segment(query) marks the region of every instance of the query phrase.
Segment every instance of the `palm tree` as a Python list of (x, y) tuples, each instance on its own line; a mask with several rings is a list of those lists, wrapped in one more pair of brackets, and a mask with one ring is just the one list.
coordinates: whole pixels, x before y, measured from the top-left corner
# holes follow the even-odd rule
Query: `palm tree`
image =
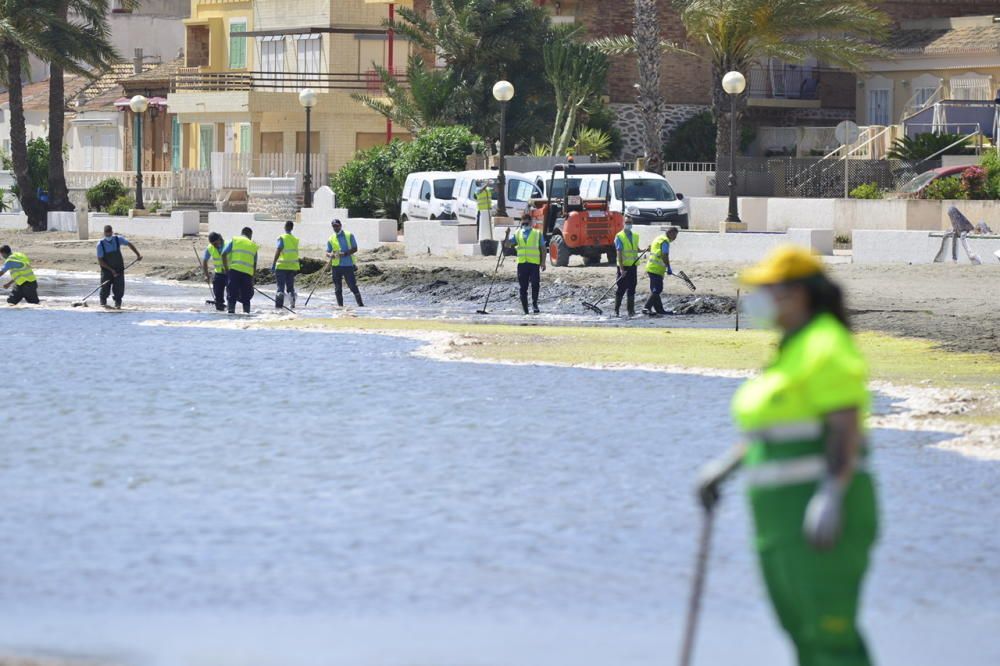
[[(885, 56), (887, 52), (876, 44), (884, 38), (889, 25), (888, 17), (867, 0), (674, 0), (693, 50), (684, 50), (671, 43), (660, 42), (660, 51), (685, 53), (708, 59), (712, 65), (713, 114), (718, 124), (716, 150), (718, 160), (729, 154), (729, 98), (720, 85), (725, 72), (735, 70), (747, 74), (751, 64), (766, 58), (775, 58), (792, 62), (800, 62), (810, 57), (850, 71), (862, 71), (866, 60)], [(637, 52), (637, 40), (624, 36), (607, 38), (596, 43), (607, 54), (619, 55)], [(738, 101), (735, 122), (739, 123), (748, 96), (745, 92)]]
[(662, 169), (662, 143), (661, 136), (663, 101), (660, 85), (661, 81), (660, 72), (661, 54), (657, 0), (635, 0), (633, 37), (638, 61), (638, 108), (643, 121), (643, 141), (646, 154), (646, 168), (657, 173)]
[[(108, 0), (53, 0), (53, 11), (63, 23), (51, 25), (45, 34), (45, 40), (51, 50), (63, 59), (69, 59), (91, 67), (97, 76), (108, 70), (118, 57), (110, 43), (107, 16), (109, 5)], [(63, 159), (65, 108), (64, 68), (56, 57), (50, 65), (49, 96), (49, 170), (48, 181), (50, 210), (71, 211), (74, 207), (69, 200)], [(73, 30), (65, 31), (59, 27), (68, 23), (71, 11), (75, 18)], [(138, 0), (125, 0), (124, 9), (132, 9), (138, 6)]]
[(543, 51), (545, 74), (552, 87), (556, 110), (556, 116), (549, 146), (553, 155), (565, 155), (572, 141), (581, 112), (586, 111), (589, 105), (596, 101), (605, 88), (609, 64), (606, 56), (592, 46), (575, 41), (575, 31), (556, 31), (553, 39), (544, 46)]
[(380, 97), (359, 93), (351, 94), (352, 98), (415, 134), (429, 127), (455, 124), (469, 115), (469, 102), (464, 88), (453, 71), (447, 70), (429, 69), (420, 54), (414, 54), (409, 59), (407, 69), (407, 85), (403, 85), (392, 73), (378, 65), (373, 66), (382, 81), (384, 96)]

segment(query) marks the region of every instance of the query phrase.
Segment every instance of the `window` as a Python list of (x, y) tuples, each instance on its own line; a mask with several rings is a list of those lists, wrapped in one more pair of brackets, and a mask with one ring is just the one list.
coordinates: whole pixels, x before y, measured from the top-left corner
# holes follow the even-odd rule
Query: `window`
[(419, 196), (421, 200), (429, 201), (431, 197), (431, 190), (430, 183), (426, 180), (422, 182)]
[(296, 39), (297, 45), (297, 72), (303, 74), (318, 74), (321, 70), (321, 51), (322, 41), (320, 35), (317, 34), (313, 35), (304, 35), (300, 36)]
[(211, 166), (211, 156), (214, 146), (214, 126), (209, 124), (203, 124), (199, 126), (199, 168), (202, 170), (210, 170)]
[[(320, 133), (317, 131), (313, 131), (309, 133), (310, 145), (310, 152), (313, 156), (320, 152)], [(299, 154), (306, 154), (306, 132), (296, 132), (296, 152)]]
[(434, 194), (437, 199), (449, 200), (453, 199), (453, 194), (455, 182), (455, 179), (438, 179), (434, 181)]
[(521, 202), (526, 202), (533, 198), (537, 198), (541, 196), (538, 188), (528, 181), (520, 180), (510, 180), (508, 184), (508, 199), (512, 201)]
[(890, 124), (891, 111), (890, 107), (891, 101), (891, 91), (888, 89), (870, 89), (868, 92), (868, 125), (886, 126)]
[(992, 86), (991, 77), (970, 72), (958, 77), (950, 79), (949, 84), (951, 92), (950, 99), (961, 100), (971, 100), (992, 101), (994, 98)]
[(172, 139), (172, 153), (171, 164), (172, 170), (177, 171), (181, 169), (181, 127), (178, 116), (174, 115), (172, 118), (172, 125), (171, 129)]
[(285, 42), (283, 36), (266, 36), (261, 38), (260, 47), (261, 72), (265, 73), (263, 79), (260, 83), (264, 89), (281, 90), (281, 77), (273, 75), (285, 73)]
[(239, 126), (239, 153), (243, 154), (247, 154), (252, 151), (251, 128), (249, 124), (244, 123)]
[(247, 61), (247, 37), (238, 36), (233, 36), (233, 33), (246, 32), (247, 28), (247, 19), (232, 19), (230, 23), (229, 54), (229, 69), (245, 69)]

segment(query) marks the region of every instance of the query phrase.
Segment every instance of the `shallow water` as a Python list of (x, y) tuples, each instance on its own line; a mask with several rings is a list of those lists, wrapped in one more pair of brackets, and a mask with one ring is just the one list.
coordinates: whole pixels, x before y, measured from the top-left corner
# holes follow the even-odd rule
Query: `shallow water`
[[(139, 326), (149, 314), (128, 311), (117, 315), (19, 309), (0, 313), (7, 348), (27, 355), (9, 358), (0, 468), (0, 531), (8, 537), (0, 555), (0, 650), (105, 655), (128, 662), (157, 664), (316, 664), (653, 665), (675, 659), (699, 524), (690, 489), (696, 468), (734, 440), (725, 412), (736, 381), (695, 376), (436, 362), (410, 355), (417, 343), (377, 336)], [(874, 431), (875, 459), (882, 494), (884, 535), (875, 557), (864, 620), (881, 664), (986, 666), (1000, 662), (1000, 535), (1000, 509), (995, 500), (1000, 464), (970, 460), (929, 447), (941, 434)], [(765, 603), (749, 549), (745, 508), (734, 486), (718, 522), (697, 663), (782, 663), (788, 652)], [(156, 319), (198, 319), (204, 315), (166, 313)]]

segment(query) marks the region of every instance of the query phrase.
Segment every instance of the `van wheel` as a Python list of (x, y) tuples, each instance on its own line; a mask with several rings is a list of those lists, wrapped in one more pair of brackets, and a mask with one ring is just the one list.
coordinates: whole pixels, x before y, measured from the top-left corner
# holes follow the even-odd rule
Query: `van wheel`
[(555, 265), (558, 267), (568, 267), (571, 254), (571, 251), (568, 245), (563, 240), (562, 236), (554, 236), (552, 242), (556, 244), (556, 254)]
[(616, 265), (617, 255), (617, 251), (614, 249), (607, 251), (607, 258), (609, 265)]

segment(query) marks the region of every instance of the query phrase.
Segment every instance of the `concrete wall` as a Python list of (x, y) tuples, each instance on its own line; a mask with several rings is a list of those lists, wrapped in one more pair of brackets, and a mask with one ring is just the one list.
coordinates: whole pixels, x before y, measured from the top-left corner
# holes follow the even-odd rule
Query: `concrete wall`
[[(222, 234), (227, 241), (233, 237), (239, 235), (245, 226), (253, 229), (255, 239), (261, 246), (273, 252), (276, 239), (284, 233), (284, 222), (277, 220), (257, 220), (252, 213), (209, 213), (209, 229)], [(383, 243), (397, 241), (397, 224), (395, 220), (377, 219), (362, 219), (356, 218), (344, 220), (344, 228), (355, 236), (360, 250), (370, 250), (378, 247)], [(300, 247), (325, 250), (327, 241), (333, 233), (329, 221), (321, 223), (305, 223), (297, 224), (293, 232), (300, 240)]]
[(954, 204), (974, 225), (980, 222), (984, 222), (995, 232), (1000, 232), (1000, 201), (941, 201), (941, 211), (940, 229), (951, 230), (952, 226), (947, 211)]
[(889, 200), (817, 199), (771, 198), (767, 205), (767, 231), (784, 231), (791, 228), (806, 228), (829, 229), (839, 236), (851, 236), (852, 232), (859, 229), (932, 230), (941, 230), (941, 202), (916, 200)]
[(702, 261), (710, 261), (714, 262), (727, 261), (747, 263), (758, 261), (769, 252), (780, 245), (793, 244), (808, 248), (819, 254), (832, 255), (833, 239), (833, 230), (801, 229), (792, 229), (785, 233), (727, 233), (691, 231), (681, 231), (676, 242), (671, 244), (671, 259), (679, 262)]
[(716, 173), (711, 171), (668, 171), (664, 174), (675, 192), (684, 194), (685, 198), (713, 196), (715, 189), (714, 185)]
[[(853, 242), (853, 262), (857, 264), (928, 264), (933, 262), (941, 247), (943, 239), (940, 234), (934, 235), (926, 231), (859, 230), (854, 233)], [(1000, 251), (1000, 236), (974, 237), (968, 238), (970, 250), (979, 255), (984, 264), (996, 263), (995, 252)], [(971, 263), (960, 244), (958, 251), (958, 263)], [(947, 239), (945, 263), (951, 263), (951, 239)]]
[(2, 213), (0, 216), (0, 229), (17, 230), (23, 230), (27, 228), (27, 215), (23, 213)]
[(197, 211), (174, 211), (169, 218), (156, 216), (144, 217), (134, 217), (112, 216), (101, 213), (91, 213), (89, 217), (89, 228), (92, 232), (100, 233), (105, 225), (111, 224), (116, 233), (128, 236), (175, 239), (179, 239), (188, 236), (196, 236), (199, 232), (199, 220)]
[[(689, 211), (689, 224), (691, 229), (697, 230), (718, 231), (719, 223), (725, 220), (728, 214), (729, 197), (712, 197), (695, 197), (688, 199)], [(748, 224), (748, 231), (767, 231), (767, 224), (768, 208), (770, 199), (762, 197), (739, 197), (738, 202), (738, 209), (741, 220)]]
[[(405, 251), (408, 256), (418, 255), (451, 256), (457, 255), (470, 256), (479, 254), (476, 225), (443, 224), (439, 221), (413, 219), (406, 222), (404, 231)], [(493, 232), (502, 239), (505, 229)]]

